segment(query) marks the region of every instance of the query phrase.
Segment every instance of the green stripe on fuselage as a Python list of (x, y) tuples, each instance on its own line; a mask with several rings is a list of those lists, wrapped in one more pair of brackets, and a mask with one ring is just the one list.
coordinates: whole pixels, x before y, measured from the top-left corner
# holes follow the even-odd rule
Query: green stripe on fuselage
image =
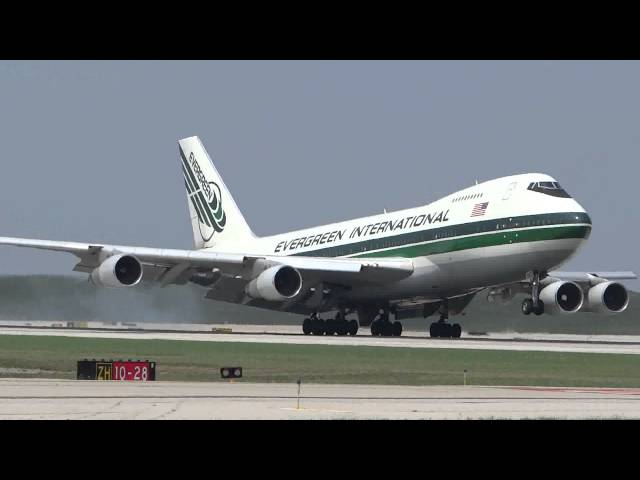
[(292, 254), (297, 256), (352, 257), (383, 257), (388, 256), (411, 257), (456, 251), (479, 247), (564, 238), (587, 238), (591, 230), (591, 220), (585, 212), (566, 212), (521, 216), (477, 221), (454, 225), (449, 225), (404, 233), (385, 237), (377, 237), (345, 244)]
[(591, 229), (589, 226), (560, 226), (553, 227), (475, 235), (415, 245), (409, 245), (373, 252), (354, 255), (353, 258), (380, 257), (400, 257), (411, 258), (452, 252), (477, 248), (547, 240), (579, 238), (587, 238)]

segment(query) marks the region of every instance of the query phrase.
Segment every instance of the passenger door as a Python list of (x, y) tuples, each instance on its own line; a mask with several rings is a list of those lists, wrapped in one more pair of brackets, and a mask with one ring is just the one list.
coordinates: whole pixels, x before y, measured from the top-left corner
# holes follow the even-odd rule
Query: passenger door
[(510, 197), (513, 191), (516, 187), (517, 186), (517, 182), (512, 182), (508, 187), (503, 196), (502, 200), (508, 200)]

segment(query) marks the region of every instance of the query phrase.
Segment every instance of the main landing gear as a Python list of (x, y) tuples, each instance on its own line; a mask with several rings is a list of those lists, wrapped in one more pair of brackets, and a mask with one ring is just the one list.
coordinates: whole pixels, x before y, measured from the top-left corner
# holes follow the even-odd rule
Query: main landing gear
[(376, 336), (394, 336), (399, 337), (402, 333), (402, 324), (398, 321), (391, 322), (389, 319), (389, 315), (386, 311), (380, 314), (379, 318), (373, 321), (371, 325), (371, 335)]
[(306, 318), (303, 322), (303, 332), (306, 336), (310, 334), (317, 335), (326, 335), (331, 336), (335, 334), (342, 336), (350, 335), (355, 336), (358, 330), (358, 323), (355, 319), (347, 320), (343, 312), (339, 312), (334, 319), (320, 319), (316, 313), (312, 314), (310, 318)]
[(460, 324), (450, 324), (445, 321), (449, 318), (448, 309), (448, 304), (445, 299), (442, 304), (440, 317), (439, 321), (431, 324), (429, 332), (431, 338), (461, 338), (462, 329)]
[(435, 338), (460, 338), (462, 332), (461, 325), (457, 323), (453, 324), (446, 323), (446, 319), (447, 319), (445, 315), (441, 315), (439, 321), (431, 324), (430, 329), (430, 337)]
[(540, 283), (540, 275), (538, 271), (534, 271), (530, 281), (531, 286), (532, 290), (532, 298), (528, 298), (523, 301), (522, 306), (522, 310), (523, 314), (528, 315), (532, 313), (538, 316), (544, 313), (544, 303), (539, 299)]

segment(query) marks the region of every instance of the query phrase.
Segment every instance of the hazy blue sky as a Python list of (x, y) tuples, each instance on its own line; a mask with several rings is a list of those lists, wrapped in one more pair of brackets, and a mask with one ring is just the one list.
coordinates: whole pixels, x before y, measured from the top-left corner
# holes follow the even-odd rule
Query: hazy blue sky
[[(571, 270), (640, 270), (637, 241), (640, 143), (640, 62), (502, 62), (296, 61), (216, 62), (79, 61), (73, 62), (0, 62), (0, 137), (2, 171), (0, 175), (0, 235), (192, 249), (192, 236), (177, 155), (177, 139), (199, 134), (254, 232), (263, 235), (423, 204), (480, 180), (523, 172), (544, 172), (554, 176), (590, 213), (595, 228), (587, 245), (564, 269)], [(68, 273), (74, 264), (73, 256), (1, 247), (0, 273)]]

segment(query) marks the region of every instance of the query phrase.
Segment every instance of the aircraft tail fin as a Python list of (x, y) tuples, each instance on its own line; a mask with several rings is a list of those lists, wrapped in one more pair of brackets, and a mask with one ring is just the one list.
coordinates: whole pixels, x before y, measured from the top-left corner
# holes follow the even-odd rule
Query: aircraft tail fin
[(246, 244), (256, 238), (248, 225), (199, 138), (195, 136), (179, 140), (179, 152), (186, 189), (195, 245), (197, 249), (219, 246), (242, 248)]

